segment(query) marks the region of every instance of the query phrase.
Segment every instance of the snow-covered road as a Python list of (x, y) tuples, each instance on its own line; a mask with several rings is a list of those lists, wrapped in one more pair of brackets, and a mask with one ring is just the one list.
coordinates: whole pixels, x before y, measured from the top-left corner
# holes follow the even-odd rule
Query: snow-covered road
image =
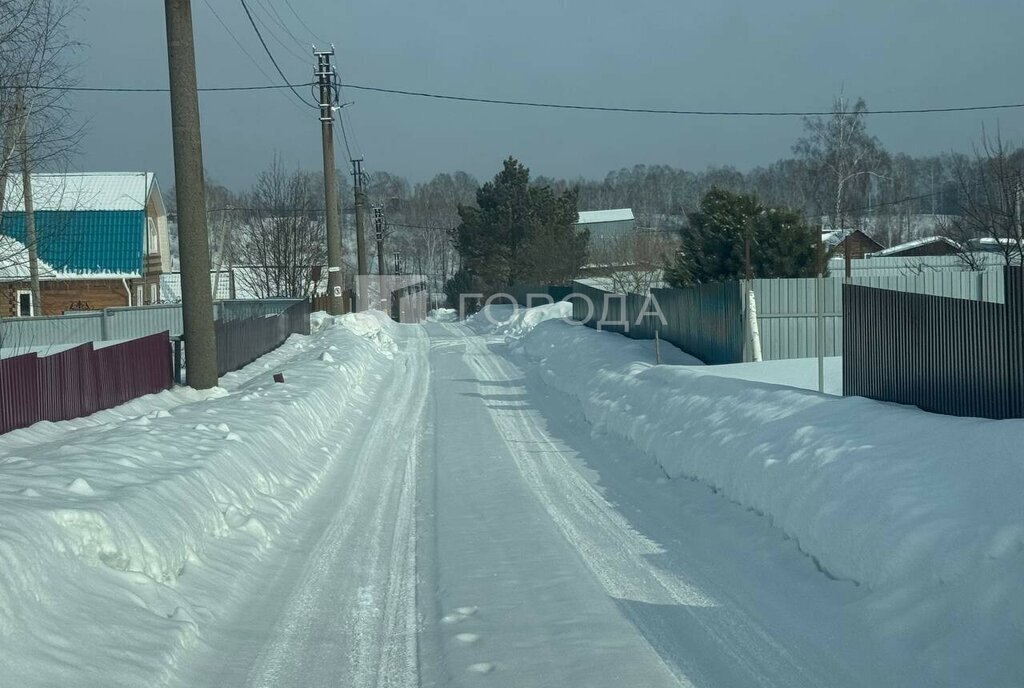
[(686, 480), (668, 490), (654, 468), (626, 460), (633, 449), (610, 438), (595, 440), (565, 402), (516, 363), (503, 342), (455, 324), (430, 323), (398, 328), (399, 351), (392, 379), (368, 409), (368, 421), (355, 446), (337, 446), (348, 456), (305, 508), (294, 529), (261, 562), (258, 575), (234, 612), (215, 622), (175, 683), (184, 686), (866, 686), (884, 683), (861, 639), (864, 633), (840, 608), (853, 586), (829, 580), (760, 518)]
[(523, 311), (498, 327), (482, 319), (397, 326), (380, 313), (315, 318), (312, 336), (297, 337), (203, 393), (179, 388), (67, 423), (44, 423), (0, 436), (0, 686), (347, 687), (618, 686), (729, 688), (1018, 686), (1024, 668), (1018, 571), (1024, 566), (1024, 471), (1019, 460), (1020, 423), (943, 418), (915, 410), (717, 375), (679, 350), (662, 347), (663, 365), (653, 366), (653, 344), (558, 322), (565, 304)]

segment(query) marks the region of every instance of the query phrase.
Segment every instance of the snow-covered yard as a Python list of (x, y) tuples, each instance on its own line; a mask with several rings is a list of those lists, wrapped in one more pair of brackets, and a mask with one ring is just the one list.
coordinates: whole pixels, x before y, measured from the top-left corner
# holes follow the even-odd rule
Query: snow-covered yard
[[(763, 686), (1014, 686), (1024, 674), (1024, 607), (1019, 590), (1024, 561), (1024, 422), (945, 418), (898, 406), (818, 394), (815, 361), (710, 367), (663, 343), (661, 366), (654, 365), (654, 345), (565, 323), (565, 304), (480, 314), (463, 324), (438, 311), (423, 325), (397, 325), (378, 313), (333, 318), (316, 313), (310, 337), (298, 337), (204, 393), (179, 388), (71, 422), (41, 424), (0, 437), (0, 686), (424, 685)], [(837, 361), (827, 361), (827, 380), (835, 381)]]

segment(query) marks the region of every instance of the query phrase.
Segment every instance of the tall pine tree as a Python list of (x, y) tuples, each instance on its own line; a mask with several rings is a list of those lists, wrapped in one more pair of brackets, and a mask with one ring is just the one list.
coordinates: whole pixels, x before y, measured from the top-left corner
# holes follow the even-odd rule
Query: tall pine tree
[(672, 286), (681, 287), (699, 283), (720, 282), (741, 279), (745, 276), (744, 246), (748, 231), (751, 239), (751, 264), (754, 278), (810, 277), (816, 274), (816, 243), (819, 238), (816, 230), (807, 226), (798, 214), (788, 209), (764, 207), (753, 195), (738, 194), (715, 188), (704, 195), (698, 209), (688, 214), (688, 224), (680, 231), (681, 248), (673, 264), (666, 272), (666, 279)]
[(487, 293), (501, 292), (517, 282), (564, 283), (576, 277), (586, 258), (588, 234), (576, 231), (577, 199), (575, 190), (555, 194), (548, 186), (530, 185), (529, 170), (510, 156), (493, 180), (480, 187), (477, 192), (477, 206), (459, 206), (460, 225), (453, 231), (453, 242), (460, 255), (465, 274), (461, 276), (462, 283), (474, 283)]

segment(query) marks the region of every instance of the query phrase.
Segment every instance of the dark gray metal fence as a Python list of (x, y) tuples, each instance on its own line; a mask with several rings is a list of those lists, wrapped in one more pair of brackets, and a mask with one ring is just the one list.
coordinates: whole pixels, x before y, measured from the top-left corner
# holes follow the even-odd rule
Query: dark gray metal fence
[(219, 321), (215, 322), (218, 374), (221, 375), (239, 369), (280, 346), (292, 334), (301, 334), (308, 335), (310, 331), (310, 301), (300, 300), (278, 314), (237, 320)]
[[(682, 289), (653, 289), (650, 296), (633, 294), (613, 294), (576, 281), (574, 290), (581, 298), (573, 298), (573, 318), (592, 328), (617, 332), (635, 339), (653, 339), (656, 328), (661, 338), (709, 364), (737, 363), (744, 361), (744, 338), (742, 293), (738, 283), (708, 284)], [(666, 322), (662, 324), (655, 308), (659, 306)]]
[(924, 410), (951, 415), (1000, 419), (1024, 417), (1024, 270), (1012, 266), (1005, 271), (1006, 304), (978, 302), (844, 284), (843, 295), (844, 334), (843, 351), (843, 394), (918, 406)]

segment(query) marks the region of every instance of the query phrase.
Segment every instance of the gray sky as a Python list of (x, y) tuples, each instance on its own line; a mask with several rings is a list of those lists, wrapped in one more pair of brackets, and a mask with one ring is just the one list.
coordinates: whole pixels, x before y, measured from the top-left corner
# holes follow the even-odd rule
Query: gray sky
[[(343, 82), (494, 98), (640, 107), (730, 110), (827, 109), (835, 93), (865, 97), (870, 108), (915, 108), (1022, 102), (1024, 4), (1018, 0), (784, 0), (778, 3), (761, 0), (415, 0), (289, 0), (322, 44), (335, 43)], [(440, 171), (466, 170), (482, 178), (495, 174), (503, 157), (514, 154), (537, 175), (598, 178), (619, 167), (661, 163), (696, 170), (711, 164), (748, 168), (786, 156), (801, 131), (800, 119), (703, 118), (558, 111), (446, 102), (349, 90), (349, 112), (368, 170), (387, 170), (420, 182)], [(287, 91), (202, 95), (201, 103), (205, 161), (209, 176), (236, 189), (246, 187), (277, 151), (290, 164), (313, 169), (321, 164), (316, 110), (302, 106)], [(84, 86), (167, 86), (163, 2), (131, 0), (85, 0), (72, 34), (83, 43), (79, 81)], [(154, 170), (167, 188), (173, 180), (167, 94), (76, 94), (75, 103), (89, 125), (78, 165), (87, 170)], [(984, 123), (1016, 141), (1024, 139), (1024, 109), (1001, 112), (871, 117), (869, 127), (890, 150), (920, 154), (969, 149)], [(269, 83), (218, 22), (204, 0), (193, 0), (199, 83), (210, 87)], [(272, 31), (263, 34), (286, 74), (295, 82), (312, 79), (311, 37), (284, 0), (247, 0)], [(276, 77), (237, 0), (208, 0), (264, 71)], [(271, 11), (271, 4), (296, 38), (289, 37)], [(344, 167), (344, 151), (339, 142), (339, 167)]]

